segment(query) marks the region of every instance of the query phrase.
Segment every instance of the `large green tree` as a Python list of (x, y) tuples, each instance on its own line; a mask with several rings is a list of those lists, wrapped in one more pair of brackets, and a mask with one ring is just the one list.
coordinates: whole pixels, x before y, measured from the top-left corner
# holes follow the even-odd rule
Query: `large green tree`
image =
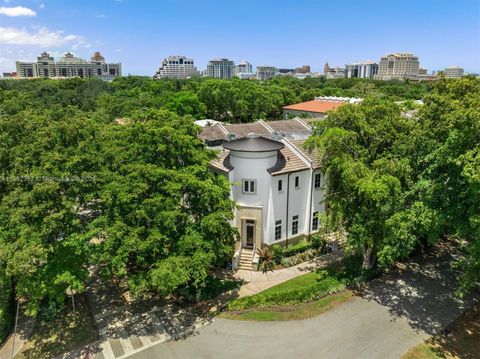
[(471, 77), (456, 80), (443, 79), (438, 82), (434, 91), (425, 98), (425, 106), (420, 112), (419, 117), (421, 132), (412, 152), (422, 182), (428, 190), (423, 198), (425, 203), (440, 214), (437, 224), (443, 234), (456, 236), (466, 243), (466, 256), (459, 264), (465, 274), (461, 281), (463, 291), (467, 290), (480, 280), (480, 155), (480, 79)]
[(319, 150), (324, 169), (328, 177), (328, 193), (327, 201), (332, 225), (345, 228), (348, 233), (347, 243), (351, 249), (364, 255), (364, 268), (369, 269), (375, 265), (388, 266), (396, 259), (408, 256), (414, 248), (418, 237), (430, 239), (436, 238), (431, 229), (436, 213), (418, 201), (415, 188), (416, 180), (409, 155), (419, 125), (416, 119), (402, 116), (397, 106), (384, 100), (367, 99), (360, 104), (343, 106), (315, 126), (314, 133), (306, 145)]
[(374, 265), (387, 266), (397, 259), (406, 257), (418, 244), (428, 245), (444, 236), (456, 236), (464, 245), (465, 255), (456, 265), (465, 272), (460, 281), (462, 293), (473, 287), (480, 279), (480, 80), (471, 77), (458, 80), (440, 79), (431, 94), (425, 96), (425, 104), (415, 116), (402, 115), (399, 108), (393, 104), (379, 99), (367, 99), (359, 105), (343, 106), (331, 113), (327, 119), (318, 123), (308, 145), (319, 150), (328, 177), (330, 218), (333, 225), (345, 227), (348, 233), (348, 245), (356, 251), (364, 255), (364, 267), (369, 268)]
[(104, 127), (99, 139), (103, 145), (99, 154), (105, 166), (100, 174), (101, 181), (99, 197), (91, 206), (100, 212), (100, 216), (94, 220), (92, 230), (100, 241), (95, 252), (99, 262), (104, 263), (110, 272), (120, 277), (128, 279), (133, 292), (138, 295), (151, 291), (164, 295), (181, 292), (196, 295), (201, 293), (208, 273), (213, 266), (231, 258), (234, 232), (229, 223), (233, 214), (233, 204), (229, 198), (229, 186), (223, 176), (217, 177), (208, 169), (208, 163), (216, 154), (206, 150), (197, 137), (198, 129), (190, 118), (183, 118), (167, 111), (150, 110), (134, 114), (128, 124)]
[(94, 140), (96, 125), (73, 108), (62, 109), (58, 108), (54, 112), (46, 111), (40, 115), (25, 111), (17, 115), (9, 117), (5, 116), (0, 117), (0, 157), (1, 169), (0, 198), (0, 268), (5, 268), (6, 274), (14, 283), (17, 296), (30, 299), (28, 308), (31, 314), (36, 314), (41, 301), (45, 298), (52, 302), (62, 303), (67, 287), (81, 292), (87, 274), (85, 265), (87, 261), (84, 239), (82, 235), (85, 231), (77, 210), (87, 201), (95, 186), (92, 179), (98, 167), (95, 157)]

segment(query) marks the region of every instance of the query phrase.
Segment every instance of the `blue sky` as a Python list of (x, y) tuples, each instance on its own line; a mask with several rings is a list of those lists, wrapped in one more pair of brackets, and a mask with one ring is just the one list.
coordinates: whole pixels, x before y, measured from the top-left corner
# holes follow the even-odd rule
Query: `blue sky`
[(122, 62), (124, 74), (153, 75), (164, 57), (175, 54), (193, 57), (198, 68), (203, 70), (210, 58), (227, 57), (237, 62), (246, 59), (254, 65), (271, 65), (279, 67), (294, 67), (309, 63), (314, 71), (321, 71), (326, 60), (332, 66), (363, 60), (379, 60), (380, 56), (390, 52), (407, 51), (418, 55), (422, 66), (427, 68), (429, 72), (453, 65), (463, 66), (467, 72), (480, 72), (480, 0), (344, 0), (340, 1), (302, 0), (243, 0), (237, 1), (176, 0), (0, 0), (0, 72), (14, 70), (14, 60), (33, 60), (44, 49), (58, 57), (69, 50), (82, 57), (89, 57), (95, 51), (100, 51), (108, 61)]

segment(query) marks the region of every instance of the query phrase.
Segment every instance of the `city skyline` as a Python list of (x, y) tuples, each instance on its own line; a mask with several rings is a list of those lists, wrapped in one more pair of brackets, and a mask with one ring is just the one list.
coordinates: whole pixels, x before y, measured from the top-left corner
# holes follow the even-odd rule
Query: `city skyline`
[(246, 0), (244, 7), (235, 8), (234, 3), (202, 2), (184, 1), (181, 7), (173, 0), (135, 2), (127, 0), (84, 1), (80, 3), (51, 0), (0, 0), (0, 72), (15, 71), (15, 60), (32, 61), (44, 50), (57, 58), (69, 51), (80, 57), (87, 58), (95, 51), (99, 51), (114, 62), (122, 62), (124, 74), (151, 76), (166, 56), (183, 55), (194, 59), (198, 70), (204, 70), (209, 60), (217, 58), (227, 58), (239, 63), (244, 58), (254, 65), (267, 65), (282, 68), (293, 68), (306, 64), (312, 66), (312, 72), (321, 72), (326, 60), (332, 67), (368, 60), (379, 62), (381, 57), (392, 52), (413, 52), (419, 57), (421, 66), (430, 72), (457, 65), (463, 67), (466, 72), (480, 72), (480, 3), (476, 1), (440, 1), (404, 2), (401, 9), (383, 1), (348, 1), (341, 4), (347, 11), (334, 12), (327, 6), (311, 1), (264, 1), (259, 4)]

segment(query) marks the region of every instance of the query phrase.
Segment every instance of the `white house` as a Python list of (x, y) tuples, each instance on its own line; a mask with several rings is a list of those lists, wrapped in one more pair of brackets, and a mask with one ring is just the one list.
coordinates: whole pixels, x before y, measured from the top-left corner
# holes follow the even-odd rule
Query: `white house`
[(231, 197), (236, 203), (235, 217), (232, 224), (239, 229), (240, 240), (237, 244), (237, 255), (242, 257), (242, 266), (249, 268), (255, 267), (254, 249), (275, 244), (291, 244), (319, 230), (319, 220), (317, 215), (325, 210), (324, 198), (325, 182), (320, 170), (320, 164), (316, 154), (303, 149), (303, 144), (312, 131), (308, 123), (297, 118), (292, 120), (274, 121), (266, 122), (261, 120), (255, 123), (232, 125), (218, 124), (204, 129), (200, 135), (204, 142), (220, 150), (218, 157), (211, 164), (213, 169), (217, 174), (227, 176), (231, 184)]

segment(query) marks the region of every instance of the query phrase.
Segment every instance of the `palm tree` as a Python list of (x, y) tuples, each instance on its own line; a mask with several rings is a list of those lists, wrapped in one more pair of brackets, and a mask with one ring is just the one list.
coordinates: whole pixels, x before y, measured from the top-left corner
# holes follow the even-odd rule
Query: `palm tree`
[(265, 275), (268, 271), (272, 271), (273, 273), (274, 263), (275, 257), (272, 251), (269, 247), (265, 247), (263, 248), (257, 248), (257, 254), (259, 255), (260, 259), (260, 263), (262, 266), (262, 271)]

